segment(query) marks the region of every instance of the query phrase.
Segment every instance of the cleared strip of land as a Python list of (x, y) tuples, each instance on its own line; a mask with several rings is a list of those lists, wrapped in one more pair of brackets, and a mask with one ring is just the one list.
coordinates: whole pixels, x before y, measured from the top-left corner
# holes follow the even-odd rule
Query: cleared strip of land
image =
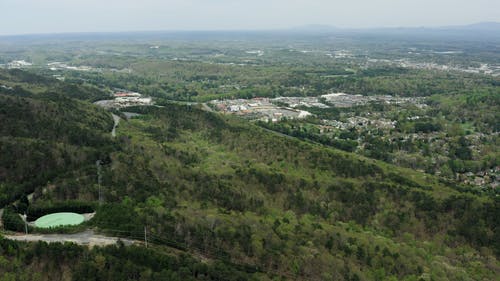
[(70, 242), (81, 245), (96, 246), (103, 246), (116, 244), (120, 239), (125, 245), (129, 245), (141, 243), (138, 241), (116, 237), (110, 237), (97, 234), (92, 230), (88, 230), (83, 232), (72, 234), (39, 234), (17, 235), (4, 235), (4, 237), (11, 240), (33, 242), (39, 241), (43, 241), (49, 243), (59, 242), (63, 243), (66, 242)]

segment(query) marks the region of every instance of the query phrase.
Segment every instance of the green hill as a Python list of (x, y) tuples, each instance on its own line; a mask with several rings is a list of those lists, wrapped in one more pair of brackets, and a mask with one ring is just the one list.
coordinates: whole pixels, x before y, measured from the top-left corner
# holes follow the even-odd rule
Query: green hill
[(0, 240), (0, 268), (9, 276), (23, 270), (36, 272), (45, 267), (47, 275), (59, 280), (64, 276), (78, 280), (424, 280), (495, 280), (500, 272), (500, 198), (468, 193), (428, 175), (348, 153), (273, 133), (238, 119), (203, 111), (195, 106), (168, 104), (163, 107), (131, 108), (141, 116), (121, 122), (114, 140), (109, 135), (112, 120), (109, 114), (89, 104), (57, 94), (26, 94), (26, 98), (4, 92), (0, 97), (2, 127), (0, 175), (3, 183), (2, 194), (10, 194), (4, 201), (14, 198), (26, 191), (47, 189), (36, 198), (35, 204), (48, 204), (72, 200), (96, 202), (94, 161), (109, 157), (102, 169), (104, 201), (91, 223), (104, 233), (142, 240), (146, 227), (151, 248), (117, 246), (90, 250), (72, 245), (21, 244)]
[(57, 177), (61, 177), (64, 173), (75, 173), (89, 165), (94, 165), (95, 161), (105, 154), (113, 144), (109, 133), (113, 125), (112, 119), (110, 114), (88, 103), (68, 98), (65, 92), (46, 92), (35, 94), (19, 86), (11, 90), (0, 88), (0, 152), (2, 156), (0, 162), (0, 205), (4, 205), (23, 194), (31, 193), (36, 189)]
[[(435, 280), (456, 280), (462, 278), (494, 278), (497, 269), (499, 200), (459, 192), (451, 186), (442, 185), (434, 178), (365, 158), (274, 134), (238, 120), (215, 115), (190, 106), (169, 105), (163, 108), (148, 108), (136, 109), (144, 115), (121, 124), (118, 133), (121, 150), (111, 154), (112, 163), (105, 169), (104, 184), (106, 203), (98, 212), (94, 224), (110, 234), (137, 237), (147, 226), (152, 242), (225, 261), (258, 268), (262, 272), (305, 280), (344, 279), (377, 280), (415, 280), (426, 275)], [(87, 195), (77, 190), (69, 193), (62, 183), (50, 196), (59, 200), (82, 199)], [(485, 260), (493, 261), (494, 268), (486, 267)], [(465, 252), (470, 259), (460, 258)]]

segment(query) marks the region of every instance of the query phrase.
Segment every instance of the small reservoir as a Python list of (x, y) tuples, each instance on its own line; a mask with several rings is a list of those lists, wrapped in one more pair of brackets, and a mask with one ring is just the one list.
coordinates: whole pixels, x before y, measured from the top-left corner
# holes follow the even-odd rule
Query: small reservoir
[(41, 228), (47, 228), (63, 226), (79, 225), (79, 224), (83, 223), (85, 219), (84, 216), (76, 213), (64, 212), (59, 213), (55, 213), (46, 215), (39, 218), (35, 221), (35, 226)]

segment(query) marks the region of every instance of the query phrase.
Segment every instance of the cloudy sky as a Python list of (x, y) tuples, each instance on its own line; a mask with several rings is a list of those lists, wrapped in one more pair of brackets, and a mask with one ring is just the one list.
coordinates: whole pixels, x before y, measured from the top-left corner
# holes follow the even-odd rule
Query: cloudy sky
[(0, 35), (35, 33), (85, 32), (155, 30), (205, 30), (248, 29), (278, 29), (313, 24), (321, 24), (353, 28), (411, 26), (434, 26), (457, 25), (488, 21), (500, 21), (500, 0), (317, 0), (0, 0)]

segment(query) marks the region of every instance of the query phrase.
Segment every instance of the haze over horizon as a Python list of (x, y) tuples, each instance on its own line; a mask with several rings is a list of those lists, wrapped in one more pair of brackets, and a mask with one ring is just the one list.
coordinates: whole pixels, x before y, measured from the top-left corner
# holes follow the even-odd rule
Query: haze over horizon
[(28, 0), (2, 0), (0, 4), (1, 15), (0, 20), (0, 35), (81, 32), (107, 32), (161, 30), (263, 30), (282, 29), (314, 24), (334, 26), (342, 28), (414, 27), (433, 27), (470, 24), (480, 22), (500, 22), (500, 1), (482, 0), (471, 1), (459, 0), (424, 0), (420, 1), (400, 0), (354, 0), (349, 2), (333, 0), (273, 0), (269, 1), (259, 0), (250, 1), (242, 0), (175, 0), (171, 1), (149, 0), (138, 1), (128, 0), (112, 0), (106, 1), (88, 0), (84, 1), (48, 0), (44, 1)]

